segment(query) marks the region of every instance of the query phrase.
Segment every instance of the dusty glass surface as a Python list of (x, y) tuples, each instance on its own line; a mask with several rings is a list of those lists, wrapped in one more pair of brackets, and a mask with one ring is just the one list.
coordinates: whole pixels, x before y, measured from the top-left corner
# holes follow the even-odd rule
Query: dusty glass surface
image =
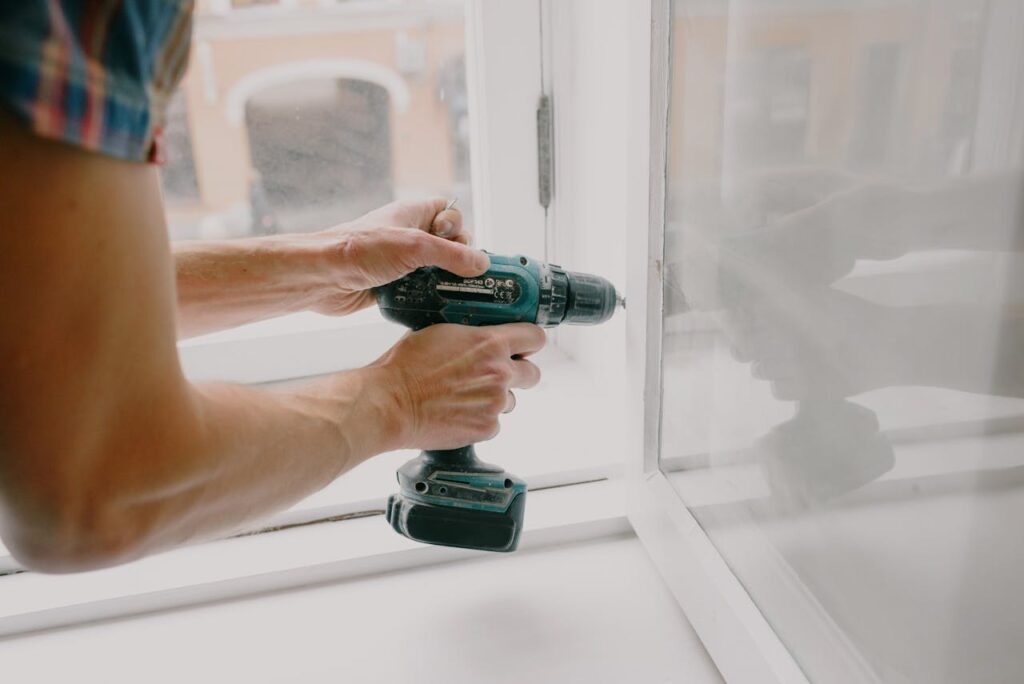
[(464, 9), (462, 0), (338, 3), (317, 0), (198, 2), (188, 71), (170, 109), (165, 135), (167, 152), (163, 174), (171, 239), (213, 239), (317, 230), (348, 220), (392, 200), (436, 195), (457, 196), (468, 225), (472, 228), (472, 194), (470, 189), (468, 103), (465, 78)]
[(1024, 120), (1024, 5), (1015, 0), (706, 2), (673, 1), (663, 372), (662, 469), (808, 676), (814, 681), (997, 682), (1024, 681), (1024, 536), (1024, 228), (1022, 222)]

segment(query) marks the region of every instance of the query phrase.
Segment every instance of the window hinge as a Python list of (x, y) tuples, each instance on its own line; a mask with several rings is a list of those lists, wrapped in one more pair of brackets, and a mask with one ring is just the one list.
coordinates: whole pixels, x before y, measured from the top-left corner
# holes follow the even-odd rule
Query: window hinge
[(539, 190), (539, 202), (546, 210), (550, 205), (553, 193), (554, 170), (553, 165), (553, 123), (551, 97), (547, 95), (542, 95), (538, 104), (537, 111), (538, 168)]

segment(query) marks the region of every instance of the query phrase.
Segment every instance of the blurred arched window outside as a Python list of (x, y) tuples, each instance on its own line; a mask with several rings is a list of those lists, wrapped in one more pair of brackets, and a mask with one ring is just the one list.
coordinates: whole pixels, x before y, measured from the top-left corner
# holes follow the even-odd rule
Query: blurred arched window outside
[(356, 216), (391, 200), (393, 196), (390, 101), (386, 89), (376, 84), (356, 79), (316, 79), (272, 86), (253, 96), (246, 104), (245, 113), (253, 173), (250, 178), (250, 196), (254, 233), (311, 231), (328, 225), (340, 216)]

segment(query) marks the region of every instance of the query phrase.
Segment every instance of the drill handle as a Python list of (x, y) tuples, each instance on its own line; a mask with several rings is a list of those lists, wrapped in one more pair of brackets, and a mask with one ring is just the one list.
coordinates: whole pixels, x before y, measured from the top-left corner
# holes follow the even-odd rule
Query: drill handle
[(472, 444), (454, 449), (442, 450), (424, 450), (421, 455), (423, 460), (435, 466), (462, 468), (478, 460), (475, 452), (475, 448)]
[(477, 456), (474, 445), (469, 445), (447, 450), (423, 450), (418, 459), (427, 470), (457, 472), (490, 473), (500, 473), (504, 471), (501, 467), (481, 461)]

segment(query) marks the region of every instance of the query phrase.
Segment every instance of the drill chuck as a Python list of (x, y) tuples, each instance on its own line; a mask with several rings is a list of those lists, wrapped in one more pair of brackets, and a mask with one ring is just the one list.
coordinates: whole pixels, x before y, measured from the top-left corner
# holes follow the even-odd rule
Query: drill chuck
[[(555, 265), (546, 265), (550, 272), (554, 290), (561, 290), (565, 303), (561, 309), (563, 313), (561, 320), (548, 320), (545, 325), (552, 326), (562, 323), (580, 325), (593, 325), (601, 323), (612, 317), (619, 299), (615, 289), (609, 281), (598, 276), (574, 272), (568, 272)], [(542, 312), (544, 307), (542, 294)]]

